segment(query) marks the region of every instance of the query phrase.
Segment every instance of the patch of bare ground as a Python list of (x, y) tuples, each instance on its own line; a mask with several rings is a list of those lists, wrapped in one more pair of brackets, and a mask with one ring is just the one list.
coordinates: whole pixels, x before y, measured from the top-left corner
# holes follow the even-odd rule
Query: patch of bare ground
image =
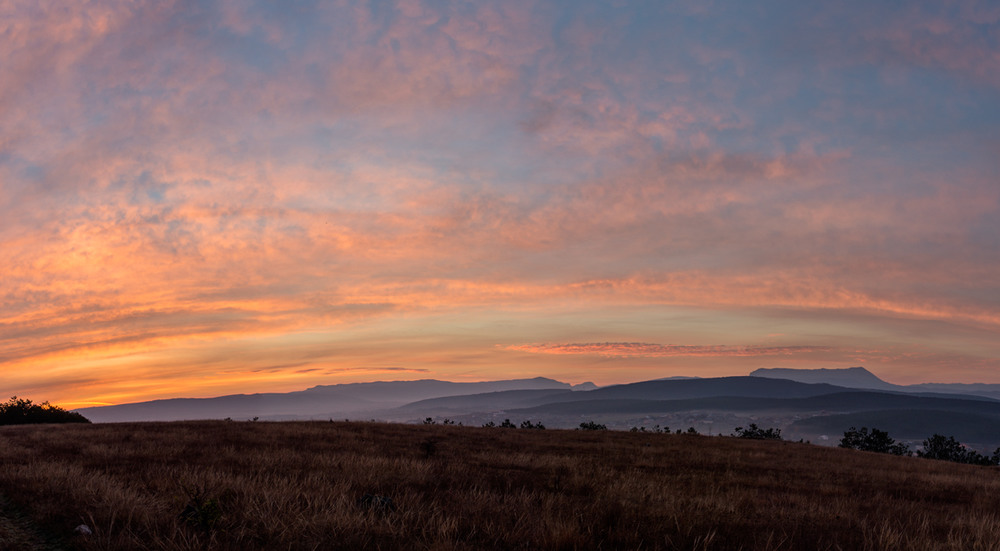
[[(792, 443), (703, 436), (599, 431), (534, 430), (335, 422), (264, 423), (185, 422), (163, 423), (0, 427), (0, 491), (35, 524), (73, 549), (474, 549), (952, 549), (957, 550), (994, 549), (1000, 538), (1000, 470)], [(94, 531), (89, 537), (73, 537), (72, 529), (83, 522)]]

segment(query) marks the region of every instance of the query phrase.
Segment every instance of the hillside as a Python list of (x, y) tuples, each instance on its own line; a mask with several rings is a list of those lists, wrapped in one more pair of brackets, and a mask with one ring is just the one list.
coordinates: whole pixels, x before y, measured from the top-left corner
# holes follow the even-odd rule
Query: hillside
[[(824, 384), (817, 385), (781, 380), (745, 377), (664, 379), (609, 386), (589, 391), (559, 392), (505, 392), (423, 400), (411, 403), (401, 408), (401, 412), (432, 412), (439, 409), (462, 410), (467, 413), (492, 409), (503, 409), (536, 408), (540, 411), (561, 409), (556, 404), (610, 402), (624, 404), (630, 401), (646, 402), (672, 400), (691, 400), (727, 396), (735, 396), (758, 399), (798, 397), (811, 397), (841, 391), (846, 389)], [(561, 406), (568, 410), (581, 409), (574, 406)]]
[[(997, 469), (783, 442), (750, 441), (733, 438), (602, 431), (566, 431), (334, 422), (284, 423), (184, 422), (0, 428), (0, 547), (12, 551), (46, 549), (110, 550), (255, 549), (742, 549), (746, 550), (799, 549), (992, 549), (1000, 529), (1000, 478)], [(94, 532), (87, 537), (72, 533), (83, 522)]]
[(899, 440), (918, 443), (935, 433), (954, 437), (971, 448), (988, 453), (993, 451), (1000, 441), (1000, 417), (987, 411), (977, 412), (971, 409), (963, 410), (905, 409), (872, 410), (861, 412), (812, 417), (795, 421), (786, 428), (786, 435), (791, 438), (804, 438), (814, 440), (820, 435), (827, 435), (835, 440), (851, 427), (876, 427), (887, 432)]
[(674, 400), (601, 399), (552, 402), (537, 406), (509, 410), (510, 414), (529, 414), (538, 415), (553, 414), (640, 413), (653, 413), (700, 410), (705, 411), (732, 411), (748, 413), (779, 412), (805, 414), (821, 412), (825, 415), (838, 412), (859, 412), (881, 410), (930, 410), (980, 414), (1000, 422), (1000, 402), (990, 400), (930, 397), (874, 392), (844, 391), (802, 398), (749, 397), (745, 396), (719, 396)]
[[(850, 426), (878, 427), (902, 438), (919, 441), (936, 433), (953, 435), (977, 449), (991, 452), (1000, 445), (1000, 434), (993, 428), (1000, 424), (1000, 401), (980, 396), (849, 389), (824, 383), (809, 383), (755, 376), (649, 381), (606, 387), (587, 392), (560, 390), (511, 391), (420, 400), (395, 409), (378, 412), (380, 419), (417, 423), (428, 417), (478, 426), (510, 419), (516, 424), (525, 421), (540, 422), (551, 428), (574, 428), (586, 417), (615, 429), (626, 430), (634, 426), (653, 427), (657, 425), (683, 429), (693, 427), (701, 433), (730, 434), (735, 428), (752, 422), (785, 430), (799, 438), (830, 445)], [(906, 409), (912, 416), (905, 425), (895, 418), (890, 425), (884, 411)], [(930, 421), (921, 428), (917, 420)], [(897, 428), (906, 430), (905, 435), (898, 433)]]

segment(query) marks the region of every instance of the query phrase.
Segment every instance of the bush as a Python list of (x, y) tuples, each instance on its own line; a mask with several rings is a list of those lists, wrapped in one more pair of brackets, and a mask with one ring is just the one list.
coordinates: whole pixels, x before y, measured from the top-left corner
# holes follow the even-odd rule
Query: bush
[(629, 430), (632, 432), (642, 432), (665, 433), (670, 434), (670, 427), (661, 427), (658, 423), (651, 428), (649, 429), (643, 426), (634, 426)]
[(599, 424), (592, 421), (582, 422), (579, 426), (579, 430), (607, 430), (607, 426), (603, 424)]
[(782, 440), (780, 435), (781, 431), (780, 429), (772, 428), (764, 429), (757, 427), (756, 423), (752, 423), (747, 427), (736, 427), (734, 436), (741, 438), (760, 440)]
[(860, 430), (852, 426), (844, 435), (838, 446), (844, 448), (903, 456), (912, 455), (907, 445), (902, 443), (897, 443), (884, 431), (873, 428), (862, 427)]
[(521, 423), (520, 428), (525, 429), (545, 429), (545, 426), (540, 422), (533, 424), (530, 420), (526, 420)]
[(0, 425), (48, 423), (89, 423), (91, 422), (79, 413), (67, 411), (57, 406), (44, 402), (40, 404), (35, 404), (30, 400), (14, 397), (4, 403), (0, 404)]
[(1000, 448), (994, 453), (994, 457), (988, 457), (973, 450), (969, 450), (952, 436), (948, 437), (939, 434), (935, 434), (923, 442), (923, 450), (918, 450), (917, 455), (924, 458), (942, 460), (975, 465), (996, 465), (1000, 455)]

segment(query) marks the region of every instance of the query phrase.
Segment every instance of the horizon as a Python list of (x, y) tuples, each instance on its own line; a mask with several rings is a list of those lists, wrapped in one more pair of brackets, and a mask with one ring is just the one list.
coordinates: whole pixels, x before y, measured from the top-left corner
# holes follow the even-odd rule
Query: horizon
[(280, 391), (377, 379), (479, 381), (536, 377), (602, 386), (677, 376), (739, 376), (760, 368), (837, 369), (860, 365), (894, 385), (933, 382), (1000, 384), (1000, 7), (972, 0), (879, 5), (856, 1), (814, 6), (777, 0), (754, 3), (539, 1), (454, 4), (417, 0), (323, 3), (115, 1), (53, 7), (17, 0), (0, 8), (0, 235), (5, 264), (0, 279), (0, 389), (11, 395), (75, 406)]

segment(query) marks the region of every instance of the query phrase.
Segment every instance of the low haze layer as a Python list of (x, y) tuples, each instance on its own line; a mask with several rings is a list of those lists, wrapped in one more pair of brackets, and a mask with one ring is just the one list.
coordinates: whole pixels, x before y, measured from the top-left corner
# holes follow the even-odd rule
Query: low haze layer
[(830, 3), (767, 2), (359, 2), (101, 1), (72, 4), (13, 0), (0, 6), (0, 389), (76, 407), (172, 397), (282, 391), (353, 381), (432, 378), (466, 381), (540, 376), (605, 384), (679, 375), (741, 375), (761, 367), (866, 367), (890, 383), (1000, 381), (1000, 7), (991, 2)]

